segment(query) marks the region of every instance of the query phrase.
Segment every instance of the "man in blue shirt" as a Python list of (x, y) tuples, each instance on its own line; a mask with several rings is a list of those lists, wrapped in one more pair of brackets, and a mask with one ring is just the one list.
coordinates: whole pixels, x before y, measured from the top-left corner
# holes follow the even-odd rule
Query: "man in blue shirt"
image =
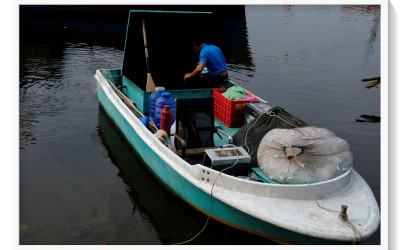
[[(209, 88), (218, 87), (219, 84), (223, 84), (228, 78), (228, 68), (226, 63), (225, 58), (221, 50), (216, 46), (212, 45), (208, 45), (201, 41), (195, 41), (192, 46), (192, 50), (196, 53), (200, 53), (199, 61), (197, 67), (190, 73), (186, 73), (184, 77), (184, 88)], [(205, 69), (203, 68), (207, 67), (208, 73), (204, 74), (199, 74)]]

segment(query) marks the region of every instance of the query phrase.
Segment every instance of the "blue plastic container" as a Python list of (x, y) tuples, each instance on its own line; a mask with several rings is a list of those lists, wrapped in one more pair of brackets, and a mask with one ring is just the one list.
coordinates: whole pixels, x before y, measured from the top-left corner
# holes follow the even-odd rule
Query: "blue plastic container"
[(175, 120), (175, 109), (176, 103), (175, 105), (175, 100), (171, 95), (169, 92), (162, 92), (160, 97), (158, 98), (157, 99), (155, 103), (155, 120), (153, 120), (159, 130), (160, 126), (161, 116), (161, 109), (163, 109), (165, 104), (168, 105), (169, 105), (170, 111), (171, 109), (173, 115), (172, 119), (171, 124), (173, 124)]
[(145, 116), (143, 117), (139, 117), (139, 119), (147, 129), (149, 126), (149, 118)]
[[(156, 87), (156, 90), (152, 93), (151, 94), (149, 100), (149, 116), (152, 121), (157, 124), (156, 122), (157, 122), (155, 115), (156, 100), (158, 99), (165, 90), (165, 88), (163, 87)], [(160, 120), (158, 120), (158, 124), (160, 124)]]

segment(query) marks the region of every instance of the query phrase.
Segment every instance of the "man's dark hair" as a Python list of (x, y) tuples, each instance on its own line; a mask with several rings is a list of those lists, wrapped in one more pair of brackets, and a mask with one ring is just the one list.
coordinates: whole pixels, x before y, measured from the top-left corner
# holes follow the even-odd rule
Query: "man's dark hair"
[(192, 40), (194, 44), (198, 45), (198, 46), (205, 42), (204, 39), (204, 34), (200, 34), (198, 33), (194, 35)]
[(193, 42), (195, 44), (198, 46), (202, 44), (203, 42), (204, 44), (204, 40), (202, 39), (194, 39)]

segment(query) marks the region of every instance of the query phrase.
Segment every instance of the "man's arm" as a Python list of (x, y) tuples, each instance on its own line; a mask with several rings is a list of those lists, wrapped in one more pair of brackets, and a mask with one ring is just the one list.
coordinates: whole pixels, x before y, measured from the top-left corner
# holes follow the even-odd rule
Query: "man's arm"
[(205, 64), (206, 63), (202, 62), (198, 64), (196, 68), (195, 68), (193, 72), (185, 74), (184, 78), (184, 82), (185, 81), (189, 78), (198, 74), (203, 71), (204, 67), (205, 69)]

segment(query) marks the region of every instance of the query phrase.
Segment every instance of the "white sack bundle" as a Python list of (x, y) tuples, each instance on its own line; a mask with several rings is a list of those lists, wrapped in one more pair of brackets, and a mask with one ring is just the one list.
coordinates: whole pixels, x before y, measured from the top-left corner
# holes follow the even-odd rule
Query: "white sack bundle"
[(342, 174), (352, 167), (353, 161), (353, 156), (348, 143), (343, 139), (338, 137), (328, 129), (308, 126), (306, 127), (287, 129), (273, 129), (264, 136), (258, 148), (257, 159), (260, 169), (272, 179), (280, 183), (291, 184), (301, 184), (319, 182), (334, 178)]

